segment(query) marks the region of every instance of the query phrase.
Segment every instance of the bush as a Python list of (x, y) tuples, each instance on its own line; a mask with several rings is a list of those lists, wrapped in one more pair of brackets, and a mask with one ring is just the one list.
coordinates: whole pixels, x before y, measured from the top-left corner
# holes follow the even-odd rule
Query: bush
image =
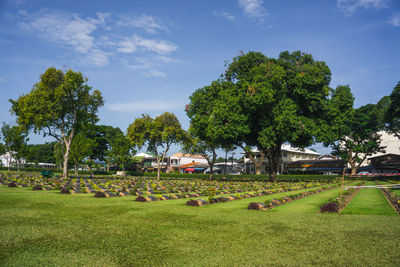
[(40, 185), (35, 185), (33, 188), (33, 190), (43, 190), (42, 186)]
[(70, 191), (66, 188), (61, 188), (60, 191), (61, 194), (70, 194)]
[(339, 206), (337, 202), (328, 202), (330, 203), (326, 203), (322, 205), (321, 206), (320, 211), (323, 212), (333, 212), (338, 213), (339, 211)]
[(262, 203), (251, 202), (250, 204), (249, 202), (248, 209), (253, 210), (258, 210), (265, 209), (266, 207), (266, 205)]
[[(303, 181), (329, 181), (334, 180), (340, 178), (339, 176), (335, 175), (278, 175), (278, 181), (298, 182)], [(269, 175), (261, 175), (249, 174), (235, 175), (213, 174), (213, 180), (224, 181), (270, 181)], [(209, 180), (209, 174), (201, 174), (203, 173), (196, 174), (174, 173), (161, 173), (161, 179), (180, 179), (191, 180), (196, 179)], [(143, 176), (146, 177), (156, 177), (158, 173), (152, 172), (154, 173), (144, 173)]]
[(8, 187), (17, 187), (17, 184), (14, 182), (10, 182), (8, 185)]
[(101, 198), (105, 198), (106, 196), (107, 195), (103, 192), (99, 191), (97, 191), (94, 196), (94, 197)]

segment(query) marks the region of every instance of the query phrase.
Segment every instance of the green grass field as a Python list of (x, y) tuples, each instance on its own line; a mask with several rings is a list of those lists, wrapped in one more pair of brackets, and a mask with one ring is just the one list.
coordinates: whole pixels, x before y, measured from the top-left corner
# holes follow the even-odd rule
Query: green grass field
[(69, 195), (62, 195), (55, 191), (32, 191), (27, 188), (9, 188), (1, 186), (0, 193), (0, 266), (162, 266), (166, 265), (173, 266), (191, 265), (196, 266), (247, 266), (253, 265), (268, 266), (302, 266), (306, 265), (323, 266), (353, 266), (357, 265), (390, 266), (399, 266), (400, 234), (400, 216), (322, 214), (318, 212), (319, 206), (331, 197), (338, 193), (340, 189), (335, 189), (311, 196), (265, 211), (246, 210), (247, 206), (250, 202), (262, 201), (289, 194), (285, 193), (199, 207), (184, 206), (187, 199), (161, 201), (146, 203), (135, 202), (134, 197), (99, 199), (87, 194)]
[[(357, 194), (351, 201), (347, 207), (340, 213), (345, 214), (364, 214), (385, 215), (399, 215), (392, 207), (386, 199), (379, 188), (362, 188)], [(368, 182), (364, 185), (374, 185), (374, 182)]]

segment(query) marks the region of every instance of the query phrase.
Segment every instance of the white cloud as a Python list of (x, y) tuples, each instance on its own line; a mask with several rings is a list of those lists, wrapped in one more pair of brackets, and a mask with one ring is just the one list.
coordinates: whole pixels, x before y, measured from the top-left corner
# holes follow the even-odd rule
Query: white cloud
[(118, 25), (144, 29), (147, 33), (153, 34), (156, 33), (161, 30), (167, 30), (167, 28), (163, 25), (155, 18), (150, 16), (144, 15), (133, 17), (125, 15), (117, 22)]
[(257, 18), (260, 22), (264, 22), (264, 16), (265, 18), (268, 14), (267, 10), (262, 6), (263, 2), (263, 0), (238, 0), (238, 3), (241, 8), (243, 8), (245, 14), (250, 17), (255, 18)]
[(151, 58), (143, 57), (135, 57), (127, 59), (125, 57), (122, 61), (123, 66), (127, 69), (133, 70), (150, 68), (152, 66), (153, 62), (152, 62)]
[(78, 53), (86, 56), (86, 59), (92, 59), (93, 61), (86, 60), (87, 65), (102, 66), (108, 64), (108, 53), (101, 50), (96, 47), (94, 34), (93, 33), (98, 27), (98, 25), (103, 23), (108, 16), (108, 14), (102, 13), (98, 13), (98, 19), (94, 18), (82, 18), (76, 14), (48, 13), (46, 14), (28, 14), (25, 22), (21, 23), (22, 27), (25, 29), (39, 34), (39, 36), (47, 41), (63, 46), (66, 46)]
[(178, 47), (172, 43), (162, 40), (158, 40), (146, 39), (141, 37), (137, 35), (134, 35), (133, 38), (134, 43), (138, 46), (150, 51), (155, 52), (159, 54), (165, 54), (169, 53), (178, 49)]
[[(116, 29), (115, 26), (125, 24), (132, 27), (137, 27), (145, 29), (148, 33), (155, 33), (160, 30), (166, 30), (166, 28), (154, 18), (144, 15), (133, 17), (122, 16), (116, 15), (112, 16), (108, 13), (96, 13), (96, 17), (84, 17), (77, 14), (72, 14), (45, 10), (38, 12), (21, 14), (21, 21), (20, 26), (24, 29), (34, 34), (48, 42), (73, 51), (72, 59), (78, 58), (82, 64), (99, 67), (109, 65), (111, 54), (115, 60), (119, 60), (125, 67), (133, 70), (142, 69), (144, 75), (155, 77), (165, 77), (165, 74), (153, 70), (158, 66), (164, 64), (168, 64), (176, 61), (166, 55), (178, 49), (178, 46), (166, 40), (153, 38), (149, 39), (136, 34), (132, 34), (130, 28), (129, 37), (121, 31), (110, 31), (107, 29)], [(129, 57), (131, 53), (137, 56), (133, 60)], [(121, 17), (126, 19), (123, 21), (116, 19)]]
[(123, 112), (140, 112), (147, 111), (145, 112), (164, 111), (182, 109), (182, 103), (180, 102), (175, 101), (171, 100), (163, 100), (165, 101), (157, 100), (152, 100), (145, 102), (146, 101), (136, 102), (129, 102), (115, 103), (106, 105), (106, 108), (112, 111)]
[(224, 18), (224, 19), (229, 20), (231, 21), (235, 19), (235, 16), (228, 12), (224, 11), (220, 12), (213, 12), (213, 15)]
[(97, 12), (96, 15), (97, 15), (99, 20), (101, 23), (105, 23), (105, 20), (109, 18), (110, 16), (110, 14), (108, 13)]
[(400, 12), (396, 13), (395, 13), (388, 22), (394, 26), (399, 27), (400, 25)]
[(337, 5), (339, 9), (343, 11), (346, 15), (350, 15), (352, 14), (359, 9), (369, 9), (371, 8), (375, 9), (379, 9), (387, 7), (386, 2), (386, 0), (337, 0)]
[(137, 48), (141, 48), (147, 51), (156, 52), (154, 53), (161, 54), (165, 54), (169, 53), (178, 49), (179, 48), (175, 45), (167, 41), (161, 40), (150, 39), (146, 39), (140, 36), (136, 35), (135, 35), (131, 38), (127, 38), (123, 41), (119, 42), (119, 48), (117, 48), (118, 53), (119, 52), (126, 53), (131, 53), (136, 52)]
[(118, 52), (125, 53), (132, 53), (136, 51), (137, 49), (137, 47), (131, 39), (130, 41), (127, 37), (125, 40), (118, 43), (119, 47), (117, 49)]
[(87, 65), (100, 66), (104, 66), (109, 64), (109, 55), (112, 53), (105, 52), (99, 49), (94, 49), (89, 53), (88, 53), (85, 59), (86, 66)]
[(165, 78), (168, 76), (164, 73), (156, 70), (154, 69), (157, 68), (166, 64), (178, 62), (180, 61), (168, 57), (162, 56), (151, 56), (149, 57), (132, 57), (128, 59), (123, 59), (122, 62), (124, 68), (129, 69), (134, 71), (141, 70), (141, 74), (145, 77), (154, 77)]
[(152, 77), (165, 78), (168, 76), (164, 73), (156, 70), (150, 70), (146, 72), (142, 72), (142, 75), (146, 77)]
[(0, 77), (0, 83), (6, 82), (6, 80), (4, 78)]
[(166, 56), (160, 55), (161, 56), (157, 56), (156, 59), (163, 63), (167, 63), (165, 64), (180, 62), (177, 60)]
[(90, 18), (86, 20), (81, 18), (75, 14), (71, 15), (59, 14), (46, 14), (34, 18), (30, 21), (26, 22), (23, 26), (28, 29), (34, 31), (39, 32), (42, 38), (55, 43), (63, 43), (72, 47), (80, 53), (87, 53), (93, 46), (94, 37), (90, 34), (97, 28), (98, 21)]

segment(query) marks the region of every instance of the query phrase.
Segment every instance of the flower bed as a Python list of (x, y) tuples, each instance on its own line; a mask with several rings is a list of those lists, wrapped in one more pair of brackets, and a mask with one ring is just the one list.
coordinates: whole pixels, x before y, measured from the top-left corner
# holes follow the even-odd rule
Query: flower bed
[(302, 192), (290, 195), (275, 199), (265, 201), (265, 203), (257, 202), (258, 203), (254, 202), (249, 203), (248, 208), (248, 209), (255, 210), (265, 210), (273, 208), (277, 206), (280, 206), (292, 201), (296, 200), (312, 195), (323, 192), (324, 191), (332, 189), (338, 187), (336, 186), (330, 186), (328, 187), (324, 187), (320, 189), (318, 189), (307, 191)]
[[(246, 198), (256, 197), (260, 196), (274, 194), (273, 192), (269, 191), (263, 191), (259, 192), (255, 192), (239, 194), (227, 196), (223, 196), (215, 197), (213, 195), (209, 195), (208, 200), (199, 199), (191, 200), (187, 201), (186, 205), (193, 206), (200, 206), (226, 202)], [(290, 196), (277, 199), (273, 199), (270, 203), (268, 203), (268, 207), (271, 206), (271, 207), (285, 203), (295, 198), (299, 198), (301, 196), (305, 195), (309, 195), (311, 191), (315, 192), (319, 192), (322, 190), (326, 190), (336, 187), (334, 186), (324, 186), (323, 189), (319, 189), (307, 191), (295, 194), (290, 195)], [(259, 206), (266, 209), (267, 208), (267, 204), (261, 203), (255, 203), (254, 206)], [(284, 190), (278, 193), (292, 191), (289, 187)], [(308, 186), (304, 188), (309, 188)]]
[(381, 190), (384, 195), (389, 202), (393, 207), (398, 212), (400, 213), (400, 197), (395, 194), (395, 193), (390, 190), (385, 188), (381, 188)]
[[(334, 198), (329, 199), (328, 201), (320, 206), (320, 212), (329, 212), (338, 213), (346, 207), (354, 196), (357, 194), (360, 189), (359, 188), (355, 188), (349, 187), (340, 194)], [(363, 183), (359, 183), (356, 185), (360, 185)]]

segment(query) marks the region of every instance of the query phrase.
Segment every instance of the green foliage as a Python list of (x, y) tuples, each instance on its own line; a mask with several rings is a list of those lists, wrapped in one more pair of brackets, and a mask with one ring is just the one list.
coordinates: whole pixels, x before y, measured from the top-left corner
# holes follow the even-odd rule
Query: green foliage
[(85, 132), (86, 137), (94, 141), (92, 148), (92, 152), (89, 156), (93, 159), (103, 160), (107, 160), (107, 152), (111, 147), (110, 143), (112, 142), (114, 138), (124, 134), (123, 133), (120, 128), (106, 125), (93, 125), (89, 128)]
[(28, 139), (27, 137), (28, 133), (22, 128), (17, 126), (11, 126), (3, 122), (3, 125), (1, 129), (1, 133), (4, 144), (3, 143), (2, 147), (5, 153), (8, 153), (7, 159), (9, 167), (13, 161), (16, 161), (19, 169), (19, 167), (22, 159), (25, 158), (28, 153), (27, 144)]
[(43, 144), (29, 144), (27, 148), (28, 150), (26, 161), (29, 162), (40, 163), (38, 162), (47, 163), (56, 163), (56, 159), (54, 155), (54, 149), (56, 142), (47, 142)]
[(369, 104), (356, 109), (353, 108), (354, 99), (348, 86), (338, 86), (334, 92), (330, 101), (326, 107), (324, 120), (321, 124), (318, 137), (325, 145), (333, 147), (333, 153), (339, 156), (350, 164), (353, 175), (361, 164), (365, 161), (367, 157), (379, 152), (384, 152), (384, 148), (380, 144), (380, 135), (376, 132), (383, 127), (382, 118), (383, 116), (378, 107), (384, 105), (384, 100), (378, 105)]
[(34, 85), (30, 93), (24, 95), (15, 100), (9, 100), (12, 104), (11, 110), (17, 117), (18, 124), (26, 130), (32, 130), (36, 133), (43, 133), (44, 136), (49, 135), (53, 137), (65, 147), (64, 154), (64, 169), (63, 176), (67, 177), (67, 171), (70, 145), (75, 135), (81, 130), (94, 123), (98, 120), (97, 115), (98, 108), (103, 105), (103, 99), (99, 90), (95, 90), (91, 93), (91, 87), (87, 85), (87, 78), (83, 77), (82, 73), (69, 70), (64, 73), (62, 70), (58, 70), (52, 67), (47, 69), (45, 73), (41, 75), (39, 82)]
[(127, 137), (133, 147), (137, 147), (140, 149), (142, 146), (147, 145), (147, 150), (156, 154), (158, 166), (158, 176), (159, 178), (161, 167), (161, 162), (164, 162), (164, 159), (172, 144), (180, 143), (185, 138), (185, 133), (181, 126), (178, 119), (173, 113), (165, 112), (154, 119), (149, 116), (144, 114), (141, 118), (136, 118), (134, 122), (130, 124), (127, 130)]
[(130, 142), (127, 138), (123, 133), (119, 133), (110, 140), (110, 149), (108, 152), (108, 156), (112, 161), (113, 162), (121, 166), (122, 170), (126, 169), (125, 168), (125, 165), (128, 161), (132, 159), (132, 157), (135, 152)]
[(390, 103), (385, 114), (385, 120), (387, 124), (387, 130), (391, 133), (395, 135), (400, 139), (400, 82), (398, 82), (398, 83), (394, 88), (390, 96)]
[[(271, 178), (275, 179), (280, 161), (282, 143), (289, 143), (298, 147), (305, 147), (313, 143), (316, 134), (317, 120), (323, 115), (322, 108), (326, 105), (329, 95), (330, 70), (322, 61), (314, 61), (311, 55), (297, 51), (292, 53), (282, 52), (278, 59), (268, 58), (259, 52), (250, 52), (234, 58), (227, 68), (221, 80), (215, 81), (209, 86), (199, 89), (190, 97), (191, 103), (185, 108), (190, 120), (193, 133), (203, 141), (211, 141), (224, 146), (225, 144), (239, 146), (244, 150), (256, 166), (256, 173), (260, 173), (261, 163), (264, 157), (268, 158), (270, 164)], [(253, 147), (258, 149), (261, 156), (257, 161), (254, 157)]]
[[(71, 144), (70, 158), (75, 165), (75, 167), (83, 162), (86, 157), (89, 156), (92, 151), (93, 146), (95, 142), (93, 139), (91, 139), (87, 138), (83, 132), (81, 132), (76, 135)], [(77, 169), (75, 174), (77, 175)]]
[[(249, 174), (237, 175), (215, 174), (213, 176), (213, 180), (224, 181), (266, 181), (270, 180), (270, 175), (261, 175)], [(333, 180), (338, 179), (339, 176), (335, 175), (278, 175), (279, 181), (316, 181)], [(164, 179), (177, 179), (194, 180), (201, 179), (205, 180), (210, 178), (208, 174), (198, 174), (170, 173), (162, 173), (161, 176)], [(144, 173), (143, 176), (146, 177), (156, 177), (158, 173)], [(345, 179), (356, 179), (349, 177)]]

